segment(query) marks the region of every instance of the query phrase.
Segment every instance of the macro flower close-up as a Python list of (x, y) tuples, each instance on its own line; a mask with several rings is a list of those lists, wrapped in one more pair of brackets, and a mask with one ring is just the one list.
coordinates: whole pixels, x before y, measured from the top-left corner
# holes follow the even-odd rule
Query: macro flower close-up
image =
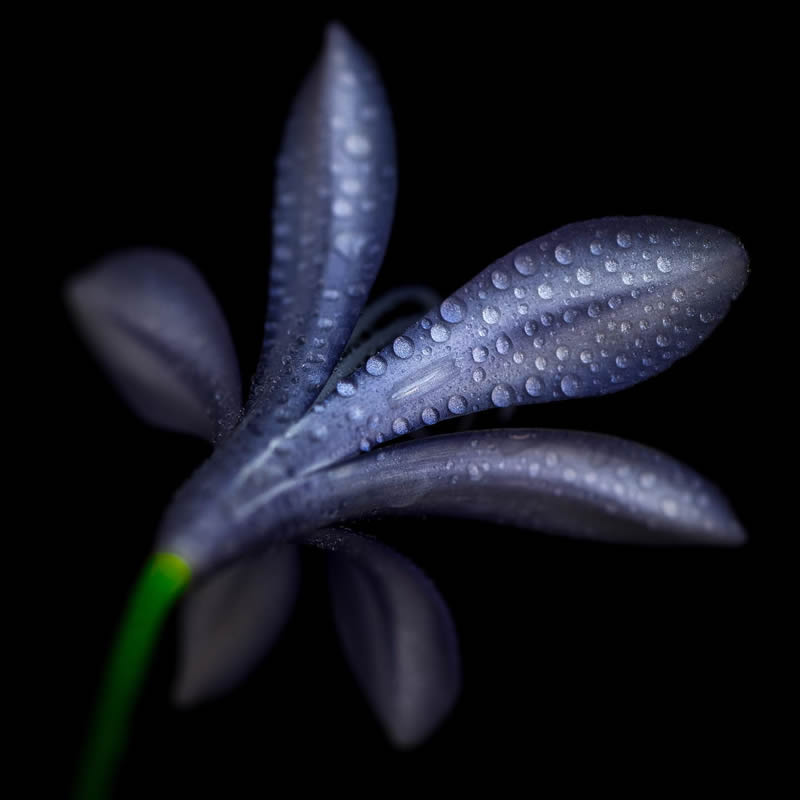
[[(380, 55), (338, 23), (328, 23), (319, 52), (289, 108), (276, 158), (271, 226), (271, 265), (262, 282), (247, 285), (248, 269), (238, 270), (229, 286), (193, 264), (195, 253), (182, 253), (167, 236), (150, 242), (121, 240), (64, 282), (64, 301), (81, 340), (137, 419), (186, 445), (191, 473), (165, 507), (112, 647), (81, 756), (75, 796), (89, 798), (128, 796), (115, 776), (128, 748), (147, 735), (147, 720), (134, 724), (152, 660), (157, 668), (153, 681), (168, 686), (175, 707), (199, 715), (248, 687), (273, 654), (291, 661), (294, 609), (305, 620), (301, 575), (325, 584), (321, 597), (348, 669), (384, 736), (386, 759), (427, 752), (443, 727), (459, 725), (460, 698), (470, 669), (481, 670), (474, 637), (461, 638), (470, 610), (507, 618), (496, 626), (517, 647), (530, 636), (511, 620), (535, 613), (537, 640), (548, 652), (543, 606), (525, 608), (521, 594), (508, 601), (504, 614), (491, 604), (505, 581), (490, 550), (514, 563), (521, 533), (571, 556), (584, 547), (595, 565), (664, 559), (667, 571), (695, 559), (717, 570), (714, 554), (741, 549), (749, 537), (724, 487), (705, 475), (702, 434), (694, 435), (700, 455), (673, 450), (665, 439), (640, 442), (600, 418), (620, 399), (620, 413), (668, 435), (671, 415), (690, 426), (693, 400), (683, 384), (668, 385), (685, 360), (695, 363), (690, 386), (702, 393), (706, 341), (737, 307), (751, 264), (744, 235), (716, 224), (713, 216), (687, 220), (676, 203), (671, 209), (645, 201), (643, 216), (631, 216), (636, 199), (543, 228), (533, 215), (528, 235), (481, 261), (486, 244), (476, 245), (476, 260), (467, 266), (468, 243), (453, 259), (429, 258), (422, 239), (395, 257), (400, 265), (383, 274), (397, 236), (405, 175), (415, 171), (415, 159), (404, 157), (390, 81), (385, 88)], [(424, 566), (402, 544), (416, 530), (434, 533), (448, 542)], [(418, 218), (416, 235), (470, 239), (469, 228), (452, 229), (432, 218)], [(253, 304), (247, 298), (268, 285), (268, 303), (262, 330), (257, 319), (240, 320)], [(470, 606), (447, 595), (448, 572), (475, 586)], [(174, 676), (160, 679), (157, 641), (175, 649)], [(148, 490), (148, 467), (129, 482), (131, 513)], [(507, 582), (527, 592), (522, 556), (517, 564), (508, 563)], [(316, 674), (328, 693), (347, 692), (321, 662)], [(460, 162), (466, 195), (482, 153)], [(302, 681), (281, 686), (284, 702), (301, 704)], [(478, 531), (486, 549), (485, 567), (468, 552)], [(665, 387), (667, 410), (639, 386)], [(503, 206), (503, 196), (473, 196), (471, 203)], [(540, 587), (565, 587), (563, 578), (539, 575)], [(571, 601), (550, 592), (553, 605), (568, 608)], [(415, 247), (418, 262), (412, 270), (403, 261)], [(313, 710), (303, 712), (305, 727), (317, 725)], [(591, 584), (594, 565), (587, 561), (580, 569)], [(270, 713), (258, 716), (260, 728), (271, 727)], [(501, 679), (486, 680), (501, 695)], [(605, 654), (599, 627), (596, 653)]]

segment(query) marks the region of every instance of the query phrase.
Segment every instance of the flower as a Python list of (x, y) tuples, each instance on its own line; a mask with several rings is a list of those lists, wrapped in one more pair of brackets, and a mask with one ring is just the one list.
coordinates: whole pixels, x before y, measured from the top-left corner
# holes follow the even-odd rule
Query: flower
[(215, 444), (215, 452), (177, 496), (163, 523), (157, 549), (180, 556), (199, 581), (185, 604), (182, 671), (177, 694), (188, 703), (232, 686), (264, 654), (290, 612), (296, 584), (296, 543), (316, 544), (330, 551), (335, 610), (349, 660), (384, 725), (398, 744), (415, 744), (431, 731), (454, 702), (458, 687), (458, 661), (449, 614), (431, 584), (403, 559), (371, 540), (341, 530), (340, 525), (377, 513), (428, 513), (480, 518), (574, 536), (629, 541), (728, 544), (741, 543), (744, 535), (721, 494), (688, 469), (643, 446), (595, 434), (513, 429), (423, 439), (379, 448), (391, 439), (479, 409), (615, 392), (661, 371), (707, 336), (743, 285), (748, 260), (736, 238), (712, 226), (654, 217), (602, 219), (568, 225), (501, 258), (411, 326), (397, 332), (356, 371), (339, 375), (331, 392), (324, 389), (362, 309), (387, 245), (395, 188), (394, 149), (388, 106), (371, 62), (340, 27), (332, 26), (322, 58), (296, 101), (280, 157), (274, 228), (274, 264), (264, 348), (245, 412), (241, 411), (238, 367), (226, 324), (213, 298), (188, 262), (165, 251), (132, 251), (109, 258), (69, 288), (76, 317), (124, 396), (140, 415), (154, 424), (202, 435)]

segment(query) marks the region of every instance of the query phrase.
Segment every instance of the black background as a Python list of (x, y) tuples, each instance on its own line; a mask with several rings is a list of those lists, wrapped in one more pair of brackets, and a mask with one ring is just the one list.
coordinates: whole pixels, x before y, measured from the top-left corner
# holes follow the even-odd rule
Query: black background
[[(758, 564), (764, 540), (751, 466), (757, 443), (749, 358), (760, 249), (758, 174), (760, 145), (747, 25), (676, 12), (602, 19), (567, 9), (530, 21), (509, 16), (338, 15), (378, 60), (396, 119), (400, 185), (393, 237), (374, 293), (401, 282), (429, 282), (445, 295), (511, 248), (573, 220), (619, 214), (662, 214), (718, 225), (737, 233), (751, 253), (751, 283), (709, 341), (662, 376), (615, 396), (519, 409), (512, 425), (593, 430), (637, 440), (683, 460), (723, 489), (750, 534), (750, 544), (736, 551), (664, 551), (573, 543), (487, 525), (387, 521), (370, 529), (419, 563), (452, 607), (465, 665), (463, 697), (441, 730), (416, 752), (396, 753), (386, 743), (337, 649), (320, 556), (311, 553), (297, 612), (271, 656), (247, 683), (227, 698), (189, 713), (172, 710), (167, 697), (175, 659), (173, 627), (168, 630), (135, 719), (129, 749), (119, 774), (119, 797), (157, 797), (206, 789), (230, 798), (283, 795), (277, 787), (377, 792), (406, 780), (421, 787), (431, 777), (454, 790), (481, 780), (530, 786), (546, 779), (622, 780), (642, 764), (657, 783), (698, 768), (706, 779), (747, 771), (756, 730), (750, 722), (761, 688), (748, 657), (757, 645)], [(54, 298), (64, 279), (111, 250), (141, 243), (172, 248), (187, 255), (207, 278), (228, 316), (246, 377), (256, 365), (266, 296), (272, 167), (289, 101), (318, 50), (327, 13), (297, 17), (123, 18), (70, 23), (69, 33), (47, 52), (52, 74), (40, 109), (49, 165), (38, 209), (47, 223)], [(172, 493), (208, 452), (203, 443), (146, 428), (120, 403), (58, 309), (55, 370), (63, 390), (63, 437), (55, 465), (66, 477), (51, 534), (64, 582), (55, 616), (61, 681), (56, 729), (58, 777), (68, 783), (111, 633)]]

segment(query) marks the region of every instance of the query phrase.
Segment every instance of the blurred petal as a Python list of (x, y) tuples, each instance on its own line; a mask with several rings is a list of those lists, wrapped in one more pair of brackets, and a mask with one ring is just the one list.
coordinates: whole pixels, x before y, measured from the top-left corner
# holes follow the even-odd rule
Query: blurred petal
[(296, 420), (310, 405), (327, 380), (349, 338), (382, 261), (392, 222), (396, 184), (393, 128), (386, 96), (373, 62), (340, 25), (328, 26), (324, 51), (294, 103), (278, 161), (273, 232), (273, 261), (264, 345), (249, 404), (272, 421), (269, 427)]
[(117, 253), (100, 261), (93, 269), (73, 279), (66, 287), (67, 302), (80, 330), (117, 387), (134, 411), (151, 424), (216, 440), (235, 425), (241, 410), (241, 393), (238, 363), (224, 315), (202, 278), (187, 260), (171, 252), (153, 249), (140, 249)]
[(453, 706), (460, 691), (461, 675), (457, 636), (448, 608), (431, 581), (410, 561), (377, 541), (342, 531), (322, 531), (313, 537), (311, 542), (330, 551), (329, 572), (334, 614), (346, 656), (362, 688), (393, 743), (401, 748), (417, 745), (433, 732)]
[(231, 689), (248, 675), (274, 644), (294, 606), (299, 582), (299, 555), (297, 546), (283, 545), (246, 557), (212, 574), (191, 590), (184, 600), (180, 621), (181, 628), (179, 666), (173, 696), (177, 705), (188, 706), (215, 697)]
[[(748, 259), (736, 237), (721, 229), (692, 222), (653, 217), (598, 219), (569, 225), (517, 249), (482, 272), (337, 386), (345, 388), (287, 432), (286, 459), (302, 461), (309, 470), (341, 459), (379, 443), (446, 418), (484, 409), (612, 393), (655, 375), (692, 350), (712, 331), (746, 281)], [(321, 430), (327, 431), (324, 449), (317, 446)], [(309, 464), (308, 453), (318, 450), (318, 457)]]
[(290, 520), (281, 521), (284, 528), (300, 530), (368, 516), (427, 514), (483, 520), (548, 533), (613, 542), (643, 544), (710, 545), (733, 546), (744, 543), (746, 535), (720, 490), (690, 469), (659, 451), (628, 441), (599, 434), (552, 430), (512, 429), (433, 436), (392, 446), (310, 476), (296, 487), (285, 500)]

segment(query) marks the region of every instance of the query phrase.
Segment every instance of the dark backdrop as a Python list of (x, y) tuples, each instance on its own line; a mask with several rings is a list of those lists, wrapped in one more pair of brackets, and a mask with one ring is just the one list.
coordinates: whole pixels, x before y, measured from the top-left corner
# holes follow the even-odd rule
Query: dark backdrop
[[(119, 797), (157, 797), (211, 789), (218, 797), (283, 796), (286, 778), (297, 791), (325, 788), (357, 793), (433, 776), (450, 788), (510, 780), (532, 787), (546, 778), (611, 775), (614, 782), (642, 763), (656, 783), (699, 765), (707, 778), (744, 770), (754, 732), (749, 721), (760, 688), (746, 658), (755, 642), (756, 574), (761, 536), (752, 481), (754, 375), (748, 372), (753, 295), (758, 291), (758, 127), (746, 50), (748, 27), (676, 12), (603, 20), (570, 9), (527, 21), (495, 15), (440, 17), (384, 12), (380, 19), (340, 14), (381, 67), (396, 117), (400, 179), (396, 223), (376, 292), (400, 282), (429, 282), (446, 294), (510, 248), (573, 220), (610, 215), (663, 214), (719, 225), (736, 233), (750, 250), (755, 276), (712, 338), (665, 374), (619, 395), (520, 409), (511, 424), (589, 430), (622, 436), (662, 449), (719, 484), (751, 534), (751, 544), (737, 551), (663, 551), (575, 543), (484, 525), (385, 522), (370, 529), (411, 557), (433, 578), (452, 609), (462, 643), (464, 694), (448, 722), (416, 753), (396, 753), (389, 748), (341, 657), (330, 617), (321, 559), (311, 554), (297, 614), (262, 669), (230, 697), (190, 713), (176, 712), (167, 703), (174, 658), (174, 630), (168, 631), (136, 717), (128, 755), (121, 768)], [(69, 31), (45, 51), (53, 72), (41, 110), (49, 162), (41, 199), (55, 292), (63, 279), (112, 249), (141, 244), (167, 246), (187, 255), (208, 279), (229, 318), (245, 375), (255, 368), (266, 296), (272, 168), (289, 100), (319, 47), (325, 15), (309, 12), (303, 19), (267, 16), (166, 19), (69, 20)], [(60, 776), (71, 771), (109, 638), (171, 494), (207, 453), (204, 444), (144, 427), (119, 402), (59, 311), (56, 364), (67, 405), (58, 465), (67, 477), (52, 534), (65, 585), (56, 612), (63, 710), (54, 733)]]

